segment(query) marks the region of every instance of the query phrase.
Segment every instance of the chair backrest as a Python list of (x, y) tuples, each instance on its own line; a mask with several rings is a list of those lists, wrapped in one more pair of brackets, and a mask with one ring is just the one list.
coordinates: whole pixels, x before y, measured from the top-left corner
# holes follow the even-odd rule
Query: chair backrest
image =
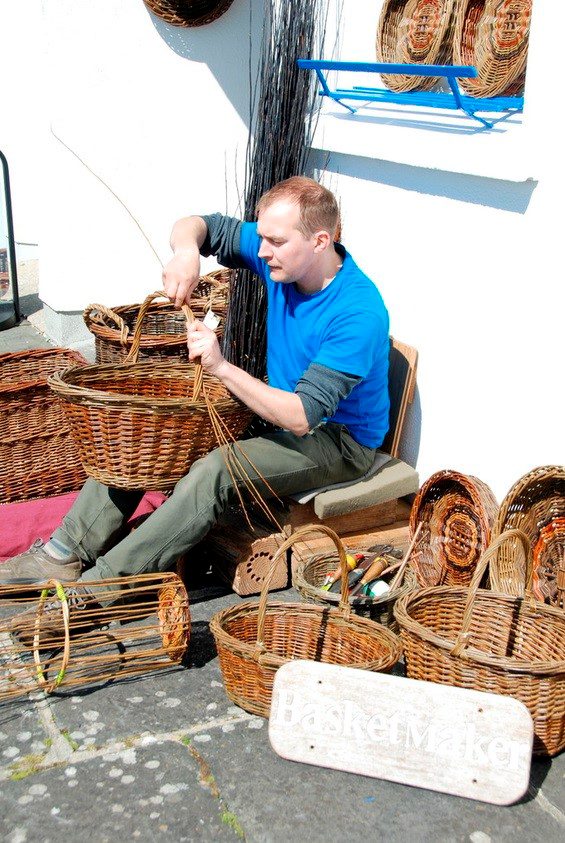
[(390, 337), (389, 366), (389, 393), (390, 403), (389, 430), (381, 447), (382, 450), (394, 457), (398, 456), (408, 406), (414, 401), (416, 381), (418, 354), (417, 350)]

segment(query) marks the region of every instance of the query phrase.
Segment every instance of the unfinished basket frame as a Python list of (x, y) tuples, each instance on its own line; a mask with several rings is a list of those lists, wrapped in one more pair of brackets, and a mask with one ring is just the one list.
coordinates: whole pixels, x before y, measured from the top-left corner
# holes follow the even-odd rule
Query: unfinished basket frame
[(476, 564), (490, 542), (492, 528), (499, 507), (491, 489), (478, 478), (450, 470), (443, 470), (434, 474), (422, 485), (412, 505), (409, 528), (413, 537), (418, 524), (422, 523), (422, 534), (410, 561), (416, 572), (419, 583), (422, 587), (442, 584), (447, 585), (467, 585), (471, 582)]
[[(422, 64), (450, 64), (452, 53), (452, 31), (455, 18), (455, 10), (456, 0), (385, 0), (381, 10), (377, 31), (376, 53), (378, 62)], [(397, 92), (405, 92), (415, 90), (430, 90), (437, 86), (439, 79), (432, 77), (425, 77), (381, 74), (382, 82), (390, 89)]]
[[(514, 484), (503, 500), (493, 529), (493, 538), (511, 528), (517, 528), (525, 533), (531, 544), (533, 560), (533, 577), (532, 590), (538, 600), (561, 608), (565, 608), (565, 466), (541, 466), (527, 473)], [(500, 547), (490, 564), (490, 575), (492, 587), (509, 594), (521, 596), (524, 590), (524, 568), (515, 559), (516, 548), (511, 542)]]
[(274, 557), (271, 569), (272, 575), (281, 556), (298, 541), (313, 532), (320, 532), (330, 537), (336, 547), (343, 573), (341, 597), (338, 608), (305, 603), (268, 602), (269, 577), (265, 580), (259, 601), (252, 601), (233, 606), (214, 615), (209, 626), (215, 639), (227, 695), (234, 702), (249, 712), (265, 717), (269, 716), (274, 677), (277, 669), (291, 659), (307, 659), (377, 671), (389, 670), (402, 655), (398, 638), (388, 629), (353, 613), (349, 604), (346, 555), (338, 536), (323, 524), (299, 529), (281, 545)]
[[(186, 320), (181, 310), (175, 308), (163, 293), (153, 293), (141, 304), (125, 305), (111, 309), (99, 304), (91, 304), (84, 309), (83, 317), (88, 330), (95, 336), (96, 363), (116, 363), (125, 362), (128, 356), (135, 357), (134, 344), (138, 344), (137, 359), (177, 359), (188, 362), (188, 353), (186, 339)], [(190, 301), (190, 308), (196, 319), (202, 319), (210, 309), (223, 320), (214, 333), (221, 339), (228, 310), (231, 270), (221, 269), (202, 277)], [(162, 296), (166, 301), (156, 302)]]
[(63, 348), (29, 350), (0, 355), (0, 504), (58, 495), (81, 488), (86, 477), (62, 409), (48, 386), (48, 377), (57, 370), (72, 366), (86, 365), (87, 361), (79, 353)]
[[(51, 693), (57, 690), (95, 684), (139, 675), (180, 663), (188, 648), (190, 637), (190, 615), (187, 591), (176, 574), (151, 574), (88, 582), (88, 588), (92, 595), (92, 604), (79, 609), (73, 609), (72, 587), (52, 579), (41, 586), (5, 586), (0, 588), (0, 700), (9, 700), (40, 690)], [(45, 621), (48, 611), (58, 613), (63, 634), (55, 639), (49, 633)], [(111, 603), (103, 608), (97, 601), (99, 597)]]
[(234, 0), (144, 0), (145, 5), (157, 16), (174, 26), (183, 27), (195, 27), (209, 24), (224, 14), (232, 4)]
[(522, 93), (524, 87), (532, 9), (532, 0), (459, 0), (453, 35), (453, 63), (457, 65), (474, 65), (477, 69), (479, 76), (460, 80), (461, 87), (467, 94), (478, 97), (514, 96)]
[[(565, 747), (565, 614), (562, 610), (540, 604), (531, 593), (531, 560), (529, 540), (520, 530), (510, 530), (498, 536), (481, 558), (469, 588), (436, 586), (409, 593), (396, 602), (394, 612), (399, 626), (405, 654), (407, 674), (410, 678), (516, 697), (528, 707), (534, 722), (534, 754), (555, 755)], [(478, 588), (481, 578), (500, 547), (508, 540), (520, 542), (527, 561), (527, 585), (524, 599)]]

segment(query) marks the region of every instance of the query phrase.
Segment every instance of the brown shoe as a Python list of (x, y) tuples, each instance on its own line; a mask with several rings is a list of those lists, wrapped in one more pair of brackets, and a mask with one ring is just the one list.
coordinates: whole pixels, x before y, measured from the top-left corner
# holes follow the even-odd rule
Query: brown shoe
[(0, 563), (0, 585), (22, 585), (39, 583), (54, 579), (64, 582), (74, 582), (80, 577), (82, 566), (80, 560), (66, 562), (52, 557), (45, 550), (43, 541), (39, 538), (32, 545), (29, 550), (13, 557), (4, 563)]
[[(34, 637), (38, 635), (37, 644), (38, 650), (52, 650), (64, 645), (65, 637), (65, 625), (61, 600), (55, 597), (48, 599), (40, 609), (36, 606), (17, 615), (10, 621), (9, 630), (25, 647), (34, 647)], [(69, 637), (79, 637), (106, 624), (100, 614), (101, 607), (90, 591), (84, 587), (77, 585), (64, 589), (69, 609)]]

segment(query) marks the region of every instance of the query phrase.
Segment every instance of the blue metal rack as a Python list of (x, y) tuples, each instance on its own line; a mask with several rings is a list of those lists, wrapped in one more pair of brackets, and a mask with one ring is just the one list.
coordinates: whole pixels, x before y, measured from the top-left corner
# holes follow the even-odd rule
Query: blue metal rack
[[(321, 86), (320, 95), (328, 97), (354, 113), (357, 109), (346, 104), (343, 100), (400, 104), (456, 110), (460, 110), (486, 127), (491, 128), (498, 121), (488, 120), (480, 116), (477, 112), (507, 113), (507, 115), (523, 111), (524, 97), (504, 97), (478, 98), (462, 95), (457, 80), (461, 78), (476, 78), (478, 74), (475, 67), (469, 66), (350, 62), (342, 61), (298, 59), (297, 63), (300, 68), (315, 71)], [(359, 72), (371, 72), (390, 75), (399, 74), (406, 75), (445, 78), (452, 92), (415, 91), (399, 93), (386, 89), (359, 86), (331, 89), (324, 74), (331, 70)]]

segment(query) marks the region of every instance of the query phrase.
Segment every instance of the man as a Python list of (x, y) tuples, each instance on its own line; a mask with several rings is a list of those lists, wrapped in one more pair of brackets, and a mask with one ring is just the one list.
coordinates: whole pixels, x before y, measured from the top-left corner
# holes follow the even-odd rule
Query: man
[[(163, 272), (164, 290), (177, 307), (188, 301), (200, 277), (200, 256), (213, 254), (227, 267), (249, 267), (262, 278), (267, 290), (267, 345), (268, 385), (224, 360), (214, 333), (198, 321), (188, 331), (189, 358), (196, 360), (254, 412), (276, 426), (276, 432), (242, 442), (242, 451), (249, 460), (248, 470), (264, 496), (269, 494), (254, 468), (279, 496), (337, 482), (353, 481), (367, 472), (388, 428), (388, 316), (378, 290), (341, 245), (333, 242), (339, 215), (335, 197), (313, 180), (296, 176), (273, 187), (257, 204), (257, 223), (245, 223), (219, 214), (187, 217), (174, 224), (171, 239), (173, 257)], [(51, 578), (79, 582), (79, 593), (89, 595), (88, 585), (101, 579), (173, 569), (177, 559), (205, 535), (236, 495), (220, 449), (196, 462), (176, 486), (172, 495), (133, 532), (123, 537), (124, 524), (137, 507), (143, 492), (115, 490), (89, 478), (72, 508), (46, 545), (36, 541), (30, 550), (0, 566), (0, 583), (33, 583)]]

